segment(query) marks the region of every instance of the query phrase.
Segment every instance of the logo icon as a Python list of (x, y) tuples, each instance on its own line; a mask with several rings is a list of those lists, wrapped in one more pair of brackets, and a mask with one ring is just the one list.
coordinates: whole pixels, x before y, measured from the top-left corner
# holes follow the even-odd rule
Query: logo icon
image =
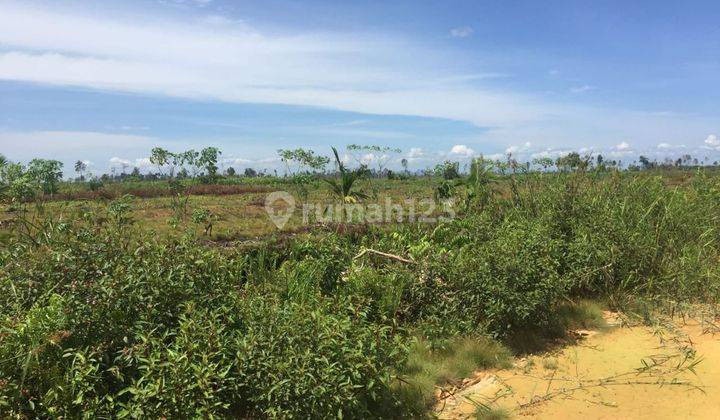
[(278, 229), (282, 230), (294, 213), (296, 205), (294, 197), (286, 191), (276, 191), (267, 195), (265, 201), (265, 209), (269, 217)]

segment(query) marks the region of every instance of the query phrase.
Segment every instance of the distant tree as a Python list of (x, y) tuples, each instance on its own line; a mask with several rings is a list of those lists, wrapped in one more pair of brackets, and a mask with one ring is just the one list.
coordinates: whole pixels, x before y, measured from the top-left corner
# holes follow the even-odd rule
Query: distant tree
[(198, 166), (202, 167), (205, 171), (205, 175), (212, 179), (216, 177), (218, 168), (217, 164), (219, 157), (222, 153), (218, 148), (214, 147), (208, 147), (201, 150), (197, 162)]
[(257, 171), (252, 168), (246, 168), (244, 171), (244, 176), (246, 177), (253, 178), (258, 176), (258, 175)]
[(236, 172), (234, 168), (229, 166), (225, 172), (228, 177), (234, 177), (236, 174)]
[(158, 169), (158, 173), (162, 174), (163, 167), (167, 165), (170, 161), (172, 157), (171, 153), (165, 149), (158, 147), (152, 149), (150, 159), (149, 159), (152, 164), (156, 165)]
[(44, 194), (54, 194), (58, 191), (59, 183), (62, 177), (62, 162), (56, 160), (34, 159), (28, 164), (27, 173), (30, 178)]
[(323, 171), (329, 162), (329, 158), (325, 156), (317, 155), (313, 150), (309, 149), (298, 148), (296, 149), (279, 149), (278, 154), (281, 160), (286, 165), (286, 175), (292, 175), (296, 172), (312, 172)]
[(183, 169), (188, 165), (193, 171), (192, 177), (197, 176), (198, 169), (197, 162), (200, 156), (199, 152), (195, 151), (193, 148), (184, 152), (179, 153), (174, 155), (174, 163), (178, 166), (182, 167)]
[(562, 156), (556, 159), (556, 165), (559, 169), (564, 171), (575, 170), (582, 170), (586, 169), (589, 164), (589, 157), (583, 158), (576, 152), (572, 152), (564, 156)]
[(532, 163), (543, 168), (543, 170), (546, 170), (554, 165), (554, 162), (552, 158), (548, 157), (543, 157), (539, 158), (533, 158)]
[(596, 163), (598, 167), (602, 166), (604, 162), (604, 159), (602, 155), (600, 154), (598, 154), (596, 158)]
[(7, 160), (4, 156), (0, 155), (0, 195), (4, 196), (8, 195), (11, 197), (17, 197), (18, 195), (13, 193), (13, 186), (18, 180), (24, 176), (24, 169), (22, 165), (18, 163), (13, 163)]
[(82, 182), (84, 179), (84, 172), (87, 168), (87, 164), (84, 162), (80, 160), (79, 160), (75, 162), (74, 166), (75, 172), (79, 174), (79, 177)]
[(371, 161), (375, 164), (378, 175), (382, 174), (387, 163), (391, 158), (394, 155), (401, 153), (402, 149), (387, 146), (367, 145), (350, 144), (346, 148), (360, 165), (367, 165), (369, 163), (367, 157), (372, 157)]
[(103, 187), (103, 182), (100, 180), (96, 178), (92, 178), (88, 181), (87, 186), (90, 191), (97, 191)]
[(651, 161), (646, 157), (642, 155), (640, 156), (639, 157), (639, 161), (642, 166), (643, 169), (648, 169), (652, 167), (653, 165)]
[(406, 158), (402, 158), (404, 159), (401, 159), (401, 166), (402, 166), (405, 173), (407, 174), (408, 172), (408, 161)]

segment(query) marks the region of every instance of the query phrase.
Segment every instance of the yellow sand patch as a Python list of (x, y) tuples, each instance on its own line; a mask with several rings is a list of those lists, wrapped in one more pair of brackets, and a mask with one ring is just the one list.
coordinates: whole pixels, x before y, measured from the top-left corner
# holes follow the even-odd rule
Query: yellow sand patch
[(720, 415), (720, 335), (709, 333), (696, 321), (688, 321), (682, 325), (672, 324), (665, 328), (613, 326), (600, 333), (584, 331), (584, 339), (555, 353), (529, 357), (518, 361), (513, 369), (476, 373), (477, 380), (469, 380), (466, 388), (438, 404), (436, 411), (440, 419), (472, 418), (478, 405), (506, 408), (514, 418), (527, 416), (543, 419), (568, 419), (573, 418), (596, 419), (675, 419), (680, 418), (717, 419)]

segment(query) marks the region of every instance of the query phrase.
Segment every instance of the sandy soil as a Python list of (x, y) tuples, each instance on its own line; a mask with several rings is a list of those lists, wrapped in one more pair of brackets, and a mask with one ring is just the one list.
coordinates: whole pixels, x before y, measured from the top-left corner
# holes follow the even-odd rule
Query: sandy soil
[(466, 380), (466, 387), (440, 402), (436, 408), (436, 414), (443, 419), (473, 418), (478, 405), (506, 408), (513, 418), (566, 419), (676, 419), (680, 418), (709, 419), (720, 419), (720, 331), (696, 320), (668, 322), (661, 327), (621, 326), (618, 319), (609, 314), (610, 326), (604, 331), (579, 331), (583, 338), (576, 343), (554, 352), (518, 360), (513, 369), (488, 372), (477, 372), (474, 378)]

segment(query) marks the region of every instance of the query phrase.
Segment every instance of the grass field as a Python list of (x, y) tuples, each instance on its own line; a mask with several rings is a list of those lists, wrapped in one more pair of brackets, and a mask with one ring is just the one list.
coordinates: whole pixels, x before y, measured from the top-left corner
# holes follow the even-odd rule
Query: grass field
[[(282, 178), (228, 179), (192, 190), (190, 183), (171, 190), (166, 181), (106, 184), (99, 196), (84, 197), (82, 183), (63, 183), (58, 194), (45, 200), (5, 202), (2, 215), (0, 323), (0, 413), (5, 417), (401, 417), (429, 415), (437, 389), (481, 368), (507, 367), (512, 355), (536, 350), (573, 327), (598, 323), (599, 304), (616, 309), (646, 307), (678, 310), (690, 303), (715, 304), (720, 293), (720, 213), (720, 178), (714, 170), (605, 171), (583, 168), (566, 171), (501, 173), (479, 160), (469, 174), (451, 180), (436, 176), (360, 180), (340, 199), (330, 183), (315, 179), (300, 185)], [(455, 218), (430, 222), (304, 221), (300, 210), (279, 231), (266, 214), (265, 199), (270, 191), (290, 191), (299, 203), (380, 205), (412, 199), (452, 200)]]

